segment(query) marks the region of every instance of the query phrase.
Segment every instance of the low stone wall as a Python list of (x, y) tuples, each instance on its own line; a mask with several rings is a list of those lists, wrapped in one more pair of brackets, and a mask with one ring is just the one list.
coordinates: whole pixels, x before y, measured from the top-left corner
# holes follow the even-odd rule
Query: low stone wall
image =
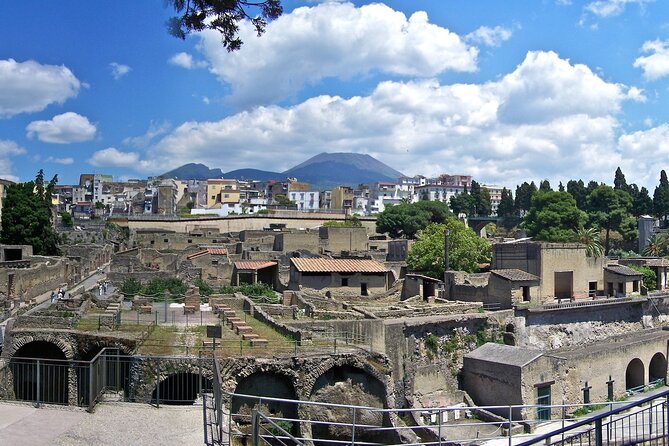
[(299, 343), (310, 338), (309, 334), (303, 332), (293, 327), (277, 321), (261, 308), (257, 305), (249, 298), (239, 293), (235, 293), (235, 297), (239, 298), (243, 298), (244, 303), (243, 306), (244, 311), (248, 312), (256, 319), (272, 327), (284, 336), (290, 337)]

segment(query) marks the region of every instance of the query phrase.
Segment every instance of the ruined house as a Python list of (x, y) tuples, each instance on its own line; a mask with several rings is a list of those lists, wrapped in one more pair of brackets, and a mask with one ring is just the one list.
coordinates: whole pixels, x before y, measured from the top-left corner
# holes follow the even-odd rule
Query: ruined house
[(366, 296), (371, 294), (382, 293), (388, 290), (392, 282), (391, 273), (383, 264), (369, 259), (359, 259), (291, 258), (289, 289), (298, 290), (303, 287), (318, 290), (330, 291), (334, 294), (338, 293), (355, 294)]

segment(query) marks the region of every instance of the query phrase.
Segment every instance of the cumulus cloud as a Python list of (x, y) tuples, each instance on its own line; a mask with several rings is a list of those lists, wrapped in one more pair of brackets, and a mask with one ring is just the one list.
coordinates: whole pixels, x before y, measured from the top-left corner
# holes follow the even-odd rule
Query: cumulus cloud
[(60, 158), (50, 156), (45, 159), (46, 162), (63, 165), (70, 165), (74, 163), (74, 158), (70, 157)]
[(407, 18), (405, 14), (382, 4), (371, 4), (357, 8), (349, 3), (324, 3), (313, 7), (302, 7), (271, 22), (262, 38), (256, 38), (254, 30), (248, 22), (240, 23), (240, 35), (245, 44), (240, 51), (228, 52), (220, 43), (220, 33), (210, 30), (200, 33), (199, 49), (207, 59), (211, 71), (223, 82), (231, 87), (230, 101), (239, 105), (256, 105), (283, 99), (299, 91), (306, 84), (313, 83), (327, 77), (350, 78), (376, 72), (415, 77), (431, 77), (446, 71), (472, 72), (476, 70), (478, 50), (465, 42), (461, 37), (445, 28), (430, 23), (425, 12), (419, 11)]
[(651, 41), (646, 41), (642, 46), (641, 51), (644, 53), (651, 53), (647, 56), (642, 56), (636, 59), (634, 63), (634, 67), (642, 69), (644, 77), (649, 80), (656, 80), (665, 76), (669, 75), (669, 41), (663, 41), (658, 39)]
[(118, 62), (113, 62), (108, 66), (110, 66), (111, 74), (114, 79), (117, 80), (126, 75), (131, 71), (131, 67), (127, 65), (116, 63)]
[(207, 66), (207, 63), (204, 61), (200, 61), (194, 60), (192, 55), (184, 52), (180, 52), (171, 57), (168, 61), (170, 64), (181, 67), (187, 69), (202, 68)]
[(41, 141), (51, 143), (64, 144), (88, 141), (94, 138), (97, 130), (95, 125), (93, 124), (85, 117), (73, 112), (68, 112), (55, 116), (50, 120), (41, 120), (30, 122), (26, 128), (28, 138), (36, 137)]
[(94, 152), (90, 159), (88, 161), (89, 164), (96, 167), (112, 167), (131, 168), (137, 171), (144, 171), (153, 167), (147, 161), (140, 159), (140, 155), (136, 152), (124, 152), (112, 147), (110, 147), (105, 149)]
[(41, 111), (53, 103), (61, 103), (77, 95), (82, 85), (72, 72), (66, 66), (43, 65), (31, 60), (24, 62), (17, 62), (13, 59), (0, 60), (0, 117), (10, 117), (20, 113)]
[(12, 163), (10, 157), (12, 156), (25, 154), (26, 150), (15, 142), (10, 140), (0, 140), (0, 178), (18, 182), (18, 177), (12, 173)]
[(200, 162), (227, 170), (246, 167), (282, 171), (321, 151), (366, 152), (406, 174), (470, 173), (480, 180), (512, 186), (526, 180), (549, 178), (555, 182), (570, 178), (556, 178), (558, 173), (578, 178), (608, 181), (618, 165), (625, 171), (636, 171), (644, 166), (643, 157), (627, 158), (618, 143), (620, 124), (617, 117), (623, 102), (642, 99), (641, 91), (621, 84), (606, 82), (584, 65), (570, 63), (552, 52), (530, 52), (516, 69), (497, 80), (480, 84), (460, 84), (442, 85), (434, 79), (403, 82), (389, 81), (380, 83), (369, 96), (342, 97), (334, 96), (319, 96), (290, 107), (268, 106), (238, 113), (219, 121), (207, 122), (185, 122), (148, 149), (146, 156), (156, 174), (189, 162)]
[(172, 127), (170, 123), (165, 121), (163, 122), (157, 122), (151, 121), (147, 130), (143, 135), (132, 137), (123, 138), (123, 144), (139, 148), (143, 148), (149, 145), (154, 139), (167, 133)]
[(482, 26), (472, 32), (466, 35), (465, 39), (470, 42), (491, 47), (498, 47), (505, 41), (511, 38), (513, 31), (512, 29), (500, 26), (490, 27), (486, 26)]
[(645, 8), (646, 4), (653, 2), (655, 0), (598, 0), (589, 3), (585, 6), (585, 10), (599, 17), (605, 18), (619, 15), (624, 12), (625, 9), (628, 4), (638, 4), (642, 9)]

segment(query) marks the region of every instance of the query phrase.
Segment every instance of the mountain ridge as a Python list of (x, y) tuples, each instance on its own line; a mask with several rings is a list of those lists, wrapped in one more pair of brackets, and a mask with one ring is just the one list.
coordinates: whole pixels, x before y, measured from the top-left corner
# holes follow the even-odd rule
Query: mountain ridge
[(322, 152), (283, 172), (274, 172), (251, 168), (238, 169), (225, 173), (219, 168), (212, 168), (200, 163), (189, 163), (160, 175), (161, 178), (171, 178), (185, 180), (203, 180), (216, 178), (245, 179), (254, 179), (264, 181), (273, 179), (282, 180), (288, 177), (295, 177), (300, 181), (307, 182), (316, 188), (324, 189), (342, 185), (354, 186), (361, 183), (371, 183), (381, 181), (395, 181), (403, 174), (369, 155), (347, 152)]

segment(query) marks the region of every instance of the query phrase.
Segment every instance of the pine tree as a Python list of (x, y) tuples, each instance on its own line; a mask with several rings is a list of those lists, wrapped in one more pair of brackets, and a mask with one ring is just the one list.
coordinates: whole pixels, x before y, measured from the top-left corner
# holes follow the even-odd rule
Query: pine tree
[(618, 167), (615, 173), (614, 184), (614, 189), (619, 190), (624, 190), (629, 192), (625, 177), (620, 167)]
[(653, 197), (653, 206), (656, 216), (666, 221), (667, 217), (669, 214), (669, 181), (666, 172), (662, 169), (660, 176), (660, 180), (659, 184), (655, 189)]
[(497, 215), (500, 217), (512, 217), (517, 215), (514, 202), (511, 191), (503, 188), (501, 193), (501, 197), (499, 205), (498, 204)]

